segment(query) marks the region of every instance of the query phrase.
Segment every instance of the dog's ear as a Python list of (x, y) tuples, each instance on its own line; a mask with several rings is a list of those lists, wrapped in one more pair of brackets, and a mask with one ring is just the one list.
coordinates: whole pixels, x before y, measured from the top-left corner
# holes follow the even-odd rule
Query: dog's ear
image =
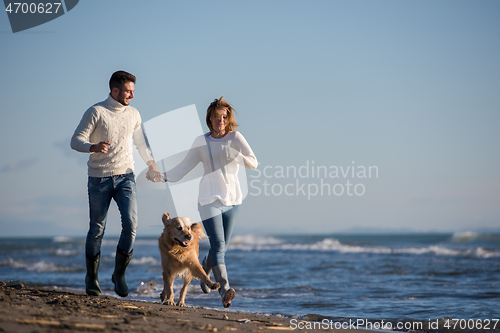
[(200, 239), (206, 238), (208, 236), (204, 233), (202, 225), (199, 223), (193, 223), (191, 226), (192, 233), (193, 233), (197, 234)]
[(168, 212), (165, 212), (163, 216), (162, 217), (162, 221), (165, 226), (169, 225), (168, 224), (171, 220), (170, 216)]

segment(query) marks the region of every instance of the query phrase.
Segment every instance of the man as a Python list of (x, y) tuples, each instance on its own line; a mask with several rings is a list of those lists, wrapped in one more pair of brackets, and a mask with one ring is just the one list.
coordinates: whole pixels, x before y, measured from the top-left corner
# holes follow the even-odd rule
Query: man
[(87, 274), (85, 280), (87, 294), (97, 296), (102, 294), (98, 281), (98, 271), (100, 259), (100, 250), (106, 224), (106, 219), (111, 199), (116, 200), (121, 216), (122, 229), (117, 248), (115, 262), (115, 268), (112, 278), (115, 288), (115, 292), (120, 296), (125, 297), (129, 294), (125, 278), (125, 271), (131, 259), (137, 226), (137, 212), (136, 187), (133, 169), (132, 139), (142, 157), (149, 167), (147, 178), (155, 182), (161, 180), (161, 176), (155, 164), (150, 147), (144, 132), (140, 115), (137, 109), (129, 106), (130, 101), (134, 96), (136, 77), (124, 71), (116, 71), (109, 81), (110, 93), (107, 99), (90, 107), (83, 116), (71, 140), (71, 147), (79, 152), (90, 153), (88, 164), (88, 186), (90, 221), (86, 242), (86, 262)]

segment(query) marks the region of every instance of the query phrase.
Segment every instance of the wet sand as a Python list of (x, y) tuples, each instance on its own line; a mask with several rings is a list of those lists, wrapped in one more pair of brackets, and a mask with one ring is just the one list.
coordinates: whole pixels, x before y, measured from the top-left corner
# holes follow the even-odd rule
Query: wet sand
[[(93, 297), (79, 291), (53, 290), (28, 286), (21, 282), (0, 282), (0, 332), (30, 333), (35, 332), (146, 332), (268, 332), (286, 331), (307, 332), (315, 331), (310, 329), (300, 330), (291, 328), (290, 318), (242, 313), (228, 311), (199, 308), (169, 306), (156, 302), (134, 301), (106, 296)], [(323, 332), (369, 332), (362, 330), (343, 330), (319, 329)], [(321, 321), (322, 317), (309, 318), (310, 321)]]

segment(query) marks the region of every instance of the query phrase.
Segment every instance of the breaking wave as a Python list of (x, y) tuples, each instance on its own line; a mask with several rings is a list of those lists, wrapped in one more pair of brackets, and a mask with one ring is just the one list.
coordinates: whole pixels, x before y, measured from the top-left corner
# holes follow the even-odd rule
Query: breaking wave
[[(445, 256), (469, 256), (481, 258), (485, 258), (500, 257), (500, 252), (488, 250), (481, 247), (466, 249), (459, 249), (451, 248), (441, 245), (433, 245), (421, 247), (398, 247), (353, 245), (345, 244), (334, 238), (326, 238), (320, 241), (308, 243), (292, 242), (273, 237), (249, 235), (243, 236), (235, 236), (232, 241), (230, 248), (245, 251), (270, 251), (274, 250), (291, 251), (320, 251), (346, 253), (361, 253), (384, 254), (398, 254), (425, 255), (427, 254)], [(473, 237), (471, 234), (466, 237)]]
[(132, 258), (131, 260), (131, 264), (136, 265), (160, 265), (160, 261), (156, 259), (153, 257), (141, 257), (139, 258)]
[(73, 241), (74, 240), (68, 237), (60, 236), (56, 236), (58, 237), (53, 237), (52, 240), (54, 243), (68, 243)]
[(9, 266), (13, 268), (19, 269), (23, 269), (32, 272), (42, 273), (49, 272), (53, 272), (64, 273), (81, 271), (83, 269), (80, 267), (67, 267), (44, 261), (40, 261), (32, 263), (30, 263), (18, 260), (14, 260), (10, 258), (1, 262), (0, 261), (0, 266)]
[(480, 237), (482, 235), (481, 234), (474, 232), (468, 231), (464, 231), (466, 232), (455, 232), (452, 236), (452, 241), (457, 242), (464, 242), (474, 240)]

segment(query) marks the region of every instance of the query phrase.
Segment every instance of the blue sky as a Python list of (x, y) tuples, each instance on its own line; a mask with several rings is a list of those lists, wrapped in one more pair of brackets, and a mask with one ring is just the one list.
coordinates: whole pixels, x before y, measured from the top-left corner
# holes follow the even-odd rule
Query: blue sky
[[(0, 89), (1, 107), (0, 138), (3, 143), (0, 158), (0, 226), (3, 236), (84, 236), (87, 230), (86, 155), (69, 149), (69, 141), (86, 108), (107, 98), (109, 76), (120, 68), (137, 75), (136, 96), (132, 102), (145, 122), (167, 112), (195, 103), (203, 125), (206, 108), (213, 99), (225, 95), (238, 111), (237, 122), (260, 162), (259, 171), (248, 171), (249, 193), (241, 208), (236, 233), (326, 233), (353, 230), (360, 232), (376, 229), (450, 232), (500, 228), (500, 93), (500, 2), (494, 1), (144, 1), (80, 1), (71, 12), (40, 26), (13, 35), (5, 12), (0, 13)], [(158, 235), (161, 231), (160, 216), (170, 205), (167, 191), (139, 189), (139, 235)], [(300, 176), (278, 177), (280, 168), (298, 169), (306, 165), (325, 166), (328, 170), (377, 166), (378, 177), (305, 178)], [(305, 196), (297, 187), (314, 189), (324, 183), (344, 194)], [(106, 233), (119, 233), (119, 216), (113, 203)], [(357, 186), (359, 195), (347, 195), (347, 182)], [(268, 195), (264, 194), (266, 180)]]

